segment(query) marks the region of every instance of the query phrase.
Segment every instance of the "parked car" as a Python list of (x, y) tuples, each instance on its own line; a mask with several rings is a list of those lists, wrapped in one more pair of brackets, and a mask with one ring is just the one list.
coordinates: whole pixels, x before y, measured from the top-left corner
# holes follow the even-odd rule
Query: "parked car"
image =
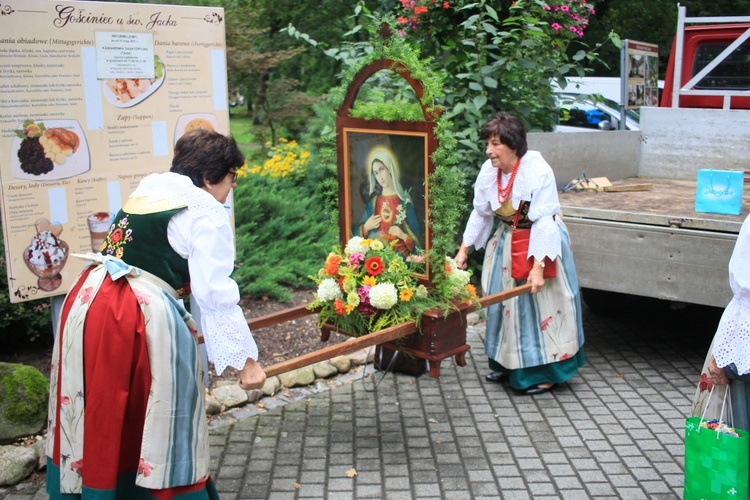
[[(556, 132), (582, 132), (614, 130), (619, 129), (621, 114), (619, 106), (616, 102), (600, 96), (562, 92), (558, 94), (558, 124), (555, 129)], [(629, 109), (626, 116), (626, 130), (640, 130), (639, 121), (639, 114), (637, 110)]]

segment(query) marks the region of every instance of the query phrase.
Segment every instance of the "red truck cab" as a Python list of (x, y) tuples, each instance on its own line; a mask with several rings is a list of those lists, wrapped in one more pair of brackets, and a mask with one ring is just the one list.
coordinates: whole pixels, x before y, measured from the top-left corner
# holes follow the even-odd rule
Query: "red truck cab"
[[(680, 95), (678, 105), (673, 105), (673, 96), (679, 32), (673, 41), (668, 62), (660, 107), (750, 109), (750, 38), (746, 40), (689, 90), (695, 92)], [(708, 24), (692, 26), (684, 26), (682, 60), (680, 80), (682, 86), (688, 83), (693, 77), (710, 63), (731, 44), (750, 30), (750, 23), (732, 23), (730, 24)], [(733, 94), (726, 103), (725, 100), (727, 94)], [(747, 95), (737, 95), (738, 91)]]

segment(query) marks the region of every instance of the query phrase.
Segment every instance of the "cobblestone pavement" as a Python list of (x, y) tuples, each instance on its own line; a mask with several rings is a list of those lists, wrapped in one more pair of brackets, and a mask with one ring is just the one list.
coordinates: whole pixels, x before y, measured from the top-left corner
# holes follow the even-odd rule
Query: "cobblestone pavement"
[[(597, 313), (584, 309), (587, 363), (576, 377), (547, 394), (530, 397), (517, 394), (507, 386), (485, 382), (483, 376), (488, 372), (483, 342), (483, 322), (469, 328), (467, 366), (458, 368), (452, 360), (443, 361), (439, 379), (374, 372), (371, 366), (330, 389), (322, 386), (297, 392), (293, 397), (269, 398), (263, 412), (247, 411), (211, 424), (213, 471), (222, 499), (301, 498), (357, 499), (368, 498), (481, 498), (496, 499), (681, 498), (683, 479), (683, 429), (698, 376), (721, 310), (692, 306), (673, 311), (665, 302), (626, 297), (619, 313)], [(47, 495), (25, 491), (7, 497), (40, 500)]]

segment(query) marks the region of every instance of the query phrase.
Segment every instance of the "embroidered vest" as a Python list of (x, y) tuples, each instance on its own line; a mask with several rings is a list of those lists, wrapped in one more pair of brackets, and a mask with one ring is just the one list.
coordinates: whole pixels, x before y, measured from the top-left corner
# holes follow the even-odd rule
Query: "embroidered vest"
[(189, 284), (190, 280), (187, 260), (174, 251), (168, 241), (167, 228), (172, 217), (187, 207), (146, 214), (131, 214), (120, 210), (116, 216), (108, 234), (102, 244), (101, 253), (111, 255), (124, 261), (130, 265), (137, 267), (153, 274), (162, 279), (175, 289), (180, 297), (186, 297), (190, 292)]

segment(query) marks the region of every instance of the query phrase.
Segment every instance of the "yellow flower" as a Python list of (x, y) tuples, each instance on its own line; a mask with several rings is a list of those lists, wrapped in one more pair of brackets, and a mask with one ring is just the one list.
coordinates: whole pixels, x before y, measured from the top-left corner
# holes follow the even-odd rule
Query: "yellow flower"
[(375, 277), (373, 276), (368, 276), (370, 275), (363, 277), (363, 285), (368, 286), (375, 286), (377, 282)]
[(373, 240), (370, 245), (371, 248), (376, 251), (382, 251), (384, 247), (383, 243), (379, 240)]
[(355, 308), (356, 307), (350, 304), (346, 304), (345, 306), (345, 310), (346, 314), (350, 314)]
[(400, 291), (399, 297), (403, 302), (407, 302), (410, 301), (413, 296), (414, 291), (413, 290), (413, 289), (409, 287), (404, 289)]

